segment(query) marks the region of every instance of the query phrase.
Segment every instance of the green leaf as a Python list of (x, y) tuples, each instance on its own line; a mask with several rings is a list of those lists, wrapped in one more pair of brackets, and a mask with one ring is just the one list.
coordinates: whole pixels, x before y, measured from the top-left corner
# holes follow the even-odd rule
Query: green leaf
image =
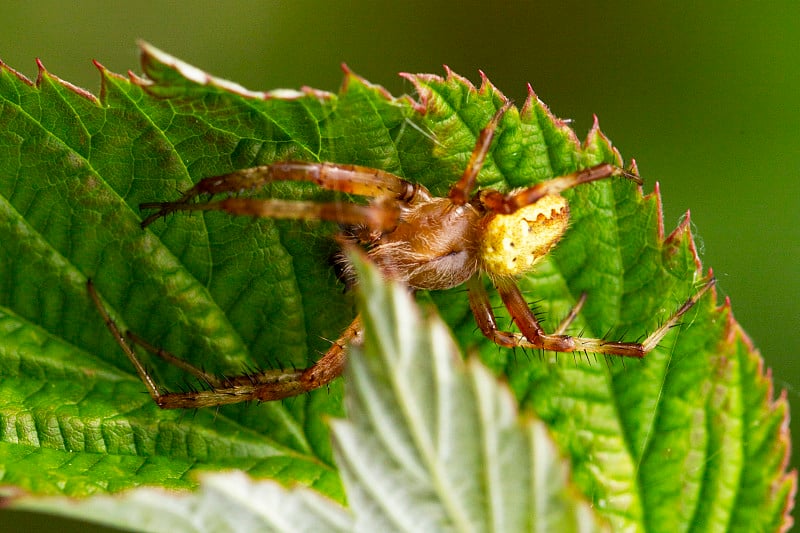
[[(152, 485), (178, 489), (195, 487), (197, 472), (234, 468), (288, 485), (305, 484), (342, 503), (346, 497), (331, 448), (327, 417), (343, 416), (341, 379), (327, 389), (286, 401), (184, 413), (157, 410), (89, 300), (84, 283), (90, 276), (120, 326), (212, 372), (231, 374), (254, 368), (308, 365), (356, 314), (331, 268), (333, 225), (233, 218), (217, 213), (172, 217), (141, 231), (140, 202), (172, 199), (200, 178), (278, 160), (299, 159), (360, 164), (397, 173), (442, 194), (462, 172), (479, 132), (505, 98), (486, 79), (478, 90), (459, 76), (410, 75), (419, 99), (394, 98), (348, 71), (338, 95), (313, 90), (254, 93), (217, 79), (145, 45), (142, 64), (147, 79), (120, 77), (100, 67), (102, 86), (99, 100), (41, 69), (36, 85), (0, 64), (0, 483), (30, 498), (49, 495), (87, 496)], [(614, 528), (651, 531), (776, 530), (787, 526), (796, 474), (786, 473), (788, 448), (786, 399), (775, 397), (759, 357), (725, 305), (719, 307), (710, 293), (644, 362), (503, 351), (479, 337), (463, 289), (419, 296), (435, 302), (461, 345), (507, 379), (522, 407), (540, 417), (572, 464), (574, 483)], [(696, 288), (701, 274), (687, 221), (665, 238), (657, 193), (645, 196), (631, 183), (609, 180), (568, 191), (573, 220), (566, 238), (537, 271), (520, 282), (551, 329), (584, 292), (589, 296), (572, 332), (633, 340), (663, 322)], [(481, 186), (509, 190), (602, 161), (621, 163), (619, 156), (596, 126), (583, 144), (532, 95), (519, 110), (508, 111), (479, 180)], [(152, 360), (158, 381), (171, 390), (200, 386), (176, 369)], [(332, 196), (302, 184), (282, 184), (267, 192), (280, 197), (320, 199)]]
[(127, 492), (122, 498), (101, 496), (66, 505), (62, 497), (23, 503), (26, 508), (67, 512), (71, 517), (98, 520), (120, 527), (157, 532), (188, 531), (481, 531), (593, 531), (602, 530), (587, 501), (568, 483), (568, 462), (559, 455), (542, 422), (519, 414), (514, 396), (474, 358), (465, 365), (444, 324), (436, 318), (425, 320), (405, 288), (386, 284), (374, 267), (358, 262), (361, 290), (370, 297), (360, 299), (367, 342), (352, 353), (346, 395), (348, 418), (334, 422), (333, 437), (351, 511), (305, 488), (285, 489), (273, 482), (255, 483), (241, 473), (203, 476), (197, 493), (170, 494), (147, 487)]

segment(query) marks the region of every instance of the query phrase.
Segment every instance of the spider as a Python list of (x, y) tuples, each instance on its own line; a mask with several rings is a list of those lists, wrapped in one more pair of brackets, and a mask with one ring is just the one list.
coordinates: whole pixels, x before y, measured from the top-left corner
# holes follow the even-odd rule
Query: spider
[[(641, 342), (625, 342), (566, 335), (564, 331), (578, 313), (585, 298), (581, 298), (554, 334), (546, 333), (524, 299), (515, 279), (528, 272), (556, 246), (568, 227), (569, 206), (561, 191), (597, 180), (618, 177), (642, 183), (637, 175), (610, 164), (601, 164), (505, 194), (495, 190), (476, 190), (476, 178), (484, 162), (501, 119), (512, 103), (505, 103), (481, 131), (464, 172), (445, 197), (435, 197), (424, 187), (384, 171), (360, 166), (318, 162), (278, 162), (201, 180), (176, 201), (141, 203), (140, 210), (157, 210), (141, 222), (142, 229), (165, 215), (180, 211), (222, 211), (235, 215), (286, 219), (334, 221), (346, 228), (337, 235), (343, 247), (361, 247), (387, 278), (402, 282), (412, 290), (442, 290), (466, 284), (471, 309), (481, 333), (499, 346), (566, 352), (586, 352), (643, 359), (714, 283), (712, 277), (667, 320)], [(123, 334), (104, 308), (90, 280), (89, 293), (113, 336), (131, 361), (156, 404), (163, 409), (207, 407), (247, 401), (273, 401), (305, 393), (330, 383), (343, 372), (348, 344), (362, 342), (362, 327), (358, 315), (314, 366), (297, 370), (267, 370), (242, 376), (218, 378), (152, 345), (132, 333)], [(370, 201), (365, 204), (232, 197), (232, 193), (256, 190), (274, 181), (309, 181), (325, 189), (366, 197)], [(131, 343), (136, 344), (208, 384), (208, 390), (165, 392), (158, 387), (137, 356)], [(482, 277), (485, 273), (491, 280), (520, 333), (499, 329)], [(227, 194), (228, 198), (214, 201), (199, 198)]]

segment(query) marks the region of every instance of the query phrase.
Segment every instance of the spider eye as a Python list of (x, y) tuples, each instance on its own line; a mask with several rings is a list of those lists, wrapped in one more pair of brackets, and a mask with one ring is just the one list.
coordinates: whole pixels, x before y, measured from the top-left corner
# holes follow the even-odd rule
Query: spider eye
[(532, 205), (526, 206), (508, 215), (494, 215), (489, 221), (485, 228), (481, 244), (480, 255), (482, 267), (488, 274), (496, 276), (517, 276), (527, 272), (558, 243), (568, 226), (569, 212), (567, 201), (561, 195), (546, 195)]

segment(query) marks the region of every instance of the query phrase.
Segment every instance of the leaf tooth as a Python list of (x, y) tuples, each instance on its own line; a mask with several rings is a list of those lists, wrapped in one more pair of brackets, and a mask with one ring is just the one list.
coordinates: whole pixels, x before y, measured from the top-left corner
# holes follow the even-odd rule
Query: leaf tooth
[(99, 103), (97, 97), (88, 90), (81, 88), (50, 73), (44, 66), (42, 61), (38, 58), (36, 60), (38, 71), (36, 85), (37, 89), (41, 84), (44, 78), (48, 78), (79, 95), (94, 103)]
[[(665, 239), (664, 218), (663, 206), (660, 188), (660, 182), (656, 181), (652, 192), (642, 197), (646, 201), (655, 201), (656, 204), (657, 241), (663, 243)], [(638, 167), (635, 160), (632, 160), (632, 171), (638, 174)]]
[(31, 87), (34, 87), (35, 85), (31, 80), (21, 73), (14, 69), (0, 59), (0, 70), (3, 70), (7, 71), (16, 77), (22, 82)]
[(527, 96), (525, 101), (520, 109), (520, 115), (524, 117), (530, 117), (534, 106), (546, 107), (544, 103), (540, 101), (531, 84), (527, 82)]
[(667, 256), (674, 254), (683, 242), (687, 242), (695, 264), (696, 270), (699, 271), (702, 269), (702, 264), (691, 228), (691, 215), (690, 210), (687, 210), (685, 215), (678, 225), (663, 241), (664, 251)]
[(604, 147), (603, 151), (607, 151), (613, 153), (616, 160), (616, 165), (623, 166), (623, 161), (622, 156), (616, 147), (614, 147), (611, 141), (602, 131), (599, 124), (599, 118), (595, 113), (593, 116), (593, 123), (582, 146), (585, 151), (592, 146), (600, 144)]

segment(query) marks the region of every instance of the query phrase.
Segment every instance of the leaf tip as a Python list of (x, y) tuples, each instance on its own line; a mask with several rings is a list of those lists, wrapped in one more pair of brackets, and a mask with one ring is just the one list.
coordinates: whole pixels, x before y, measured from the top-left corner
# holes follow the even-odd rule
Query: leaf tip
[(667, 255), (671, 255), (675, 253), (682, 242), (687, 242), (690, 252), (694, 261), (697, 272), (702, 269), (702, 264), (691, 228), (691, 213), (688, 209), (684, 216), (672, 232), (663, 240), (664, 250)]
[(99, 103), (98, 99), (94, 94), (89, 91), (60, 78), (47, 70), (43, 62), (40, 58), (36, 58), (36, 63), (38, 72), (35, 84), (36, 88), (40, 87), (44, 80), (48, 79), (82, 97), (94, 103)]
[(531, 84), (527, 82), (527, 96), (523, 104), (520, 109), (520, 117), (528, 117), (531, 115), (534, 105), (543, 105), (540, 101)]
[(453, 72), (451, 68), (447, 64), (443, 64), (442, 66), (445, 73), (446, 78), (451, 78), (449, 77), (453, 75)]
[(502, 97), (502, 99), (507, 100), (507, 99), (503, 94), (490, 80), (482, 70), (478, 70), (481, 80), (481, 84), (479, 90), (480, 93), (485, 94), (494, 94)]
[(125, 80), (125, 78), (119, 75), (114, 73), (106, 68), (99, 60), (93, 59), (92, 61), (93, 65), (97, 68), (99, 72), (101, 77), (100, 96), (100, 102), (105, 102), (108, 91), (107, 83), (110, 77), (115, 77), (121, 80)]
[[(426, 114), (431, 107), (433, 99), (433, 91), (429, 85), (431, 83), (443, 83), (444, 79), (439, 76), (432, 74), (421, 74), (401, 73), (401, 76), (411, 82), (417, 95), (417, 99), (415, 109), (421, 114)], [(450, 73), (449, 67), (445, 66), (446, 73)]]
[[(660, 188), (660, 182), (656, 181), (653, 187), (653, 191), (643, 196), (644, 201), (655, 201), (655, 213), (657, 236), (658, 242), (664, 242), (665, 238), (664, 217), (663, 206)], [(631, 159), (629, 170), (635, 174), (639, 175), (638, 165), (635, 159)]]
[[(170, 81), (174, 81), (174, 74), (196, 85), (214, 87), (247, 98), (265, 100), (273, 98), (290, 99), (298, 98), (303, 96), (302, 92), (291, 90), (279, 90), (268, 92), (252, 91), (237, 83), (213, 76), (203, 70), (173, 56), (140, 39), (137, 43), (140, 49), (142, 69), (149, 79), (149, 84), (141, 85), (143, 89), (152, 92), (153, 88), (161, 83), (168, 86)], [(164, 70), (172, 72), (173, 76), (168, 75)]]
[(419, 82), (417, 78), (420, 75), (417, 75), (405, 72), (400, 72), (399, 76), (405, 79), (411, 83), (417, 93), (418, 99), (408, 98), (415, 112), (423, 116), (427, 112), (430, 93), (422, 88), (423, 87)]
[[(389, 91), (380, 84), (373, 83), (355, 72), (346, 63), (341, 63), (341, 67), (345, 75), (340, 90), (340, 94), (344, 94), (350, 90), (354, 86), (360, 87), (376, 95), (381, 99), (392, 104), (400, 104), (404, 106), (409, 106), (417, 112), (424, 112), (424, 109), (420, 109), (410, 96), (406, 95), (396, 97)], [(304, 94), (330, 99), (334, 96), (330, 93), (307, 87), (303, 87)], [(403, 72), (399, 76), (404, 77)]]
[(401, 73), (400, 75), (412, 83), (417, 94), (418, 102), (414, 106), (417, 111), (423, 113), (441, 111), (435, 104), (441, 102), (444, 94), (456, 93), (468, 98), (471, 104), (475, 102), (470, 96), (481, 95), (481, 102), (488, 97), (494, 101), (495, 108), (498, 108), (509, 100), (488, 78), (483, 72), (479, 71), (481, 82), (480, 88), (476, 88), (470, 80), (456, 73), (446, 65), (442, 65), (445, 71), (445, 77), (433, 74), (419, 74)]
[(593, 113), (593, 123), (590, 131), (595, 130), (599, 131), (600, 129), (599, 123), (599, 119), (598, 115)]
[[(732, 302), (730, 296), (726, 295), (722, 303), (719, 307), (719, 312), (724, 313), (725, 319), (725, 328), (723, 338), (724, 343), (731, 345), (738, 340), (742, 340), (749, 352), (756, 352), (757, 350), (754, 343), (750, 337), (741, 327), (735, 317), (732, 307)], [(767, 369), (767, 373), (771, 374), (771, 369)], [(708, 272), (712, 272), (711, 267)]]
[(152, 83), (151, 81), (138, 75), (131, 70), (128, 70), (127, 72), (129, 80), (135, 85), (143, 87)]
[[(602, 131), (600, 127), (598, 116), (594, 113), (593, 118), (593, 123), (582, 146), (584, 152), (599, 152), (603, 154), (611, 154), (617, 165), (622, 166), (623, 162), (621, 154), (611, 141)], [(568, 127), (567, 123), (563, 123), (565, 127)]]
[(4, 70), (8, 72), (14, 76), (20, 81), (29, 86), (33, 87), (35, 84), (28, 78), (24, 75), (8, 65), (8, 64), (0, 60), (0, 70)]
[(41, 77), (42, 73), (46, 72), (46, 69), (41, 58), (37, 57), (35, 60), (37, 66), (38, 72)]
[(564, 136), (568, 143), (576, 149), (576, 151), (580, 148), (581, 144), (575, 132), (570, 125), (570, 120), (557, 117), (544, 102), (540, 99), (530, 83), (527, 84), (528, 95), (520, 111), (520, 116), (524, 121), (539, 120), (543, 120), (549, 123)]

